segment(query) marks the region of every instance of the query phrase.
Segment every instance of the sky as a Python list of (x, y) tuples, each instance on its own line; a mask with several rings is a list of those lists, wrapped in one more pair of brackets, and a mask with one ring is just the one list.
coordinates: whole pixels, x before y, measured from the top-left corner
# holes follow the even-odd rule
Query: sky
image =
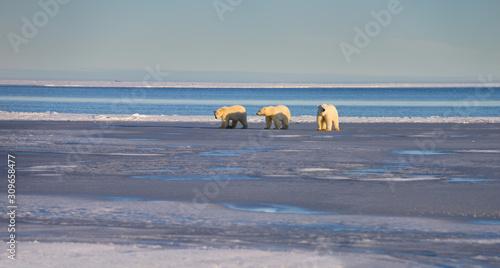
[(211, 82), (299, 82), (306, 83), (435, 82), (476, 82), (479, 76), (491, 76), (496, 83), (500, 76), (500, 0), (365, 0), (336, 1), (332, 0), (194, 0), (48, 0), (28, 1), (0, 0), (0, 79), (49, 80), (66, 80), (141, 81), (154, 70), (158, 81)]

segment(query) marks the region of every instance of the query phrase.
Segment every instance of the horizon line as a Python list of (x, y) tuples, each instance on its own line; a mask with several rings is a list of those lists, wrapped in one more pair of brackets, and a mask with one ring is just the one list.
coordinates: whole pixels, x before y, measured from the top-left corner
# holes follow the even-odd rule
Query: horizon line
[(454, 83), (446, 82), (410, 82), (406, 83), (398, 82), (348, 83), (331, 83), (309, 82), (215, 82), (180, 82), (170, 81), (154, 82), (132, 81), (120, 81), (116, 80), (112, 81), (100, 80), (92, 81), (70, 80), (36, 80), (0, 79), (0, 86), (30, 86), (53, 87), (100, 87), (145, 88), (395, 88), (399, 87), (410, 88), (424, 88), (429, 87), (434, 88), (473, 87), (471, 88), (490, 87), (500, 87), (500, 83), (490, 82), (482, 82), (470, 83), (458, 82)]

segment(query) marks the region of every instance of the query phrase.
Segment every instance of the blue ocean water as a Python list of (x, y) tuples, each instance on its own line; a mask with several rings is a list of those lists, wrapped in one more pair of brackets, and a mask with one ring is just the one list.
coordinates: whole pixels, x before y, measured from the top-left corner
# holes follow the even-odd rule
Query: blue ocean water
[(19, 112), (43, 112), (101, 114), (124, 114), (203, 115), (213, 115), (213, 111), (220, 107), (238, 104), (245, 106), (249, 115), (253, 115), (263, 106), (284, 104), (289, 107), (293, 116), (306, 115), (315, 115), (317, 110), (316, 106), (323, 103), (333, 104), (337, 107), (340, 116), (369, 117), (426, 117), (430, 116), (451, 117), (469, 116), (474, 117), (491, 117), (500, 116), (500, 88), (357, 88), (158, 88), (66, 87), (21, 86), (0, 86), (0, 110)]

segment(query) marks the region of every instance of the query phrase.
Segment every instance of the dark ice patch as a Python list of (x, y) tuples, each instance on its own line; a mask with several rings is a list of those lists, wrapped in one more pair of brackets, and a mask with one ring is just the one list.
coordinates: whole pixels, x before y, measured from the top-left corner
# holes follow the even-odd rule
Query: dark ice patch
[(500, 220), (476, 220), (472, 221), (472, 223), (486, 225), (500, 225)]
[(158, 141), (161, 139), (145, 138), (123, 138), (124, 140), (135, 141)]
[(145, 169), (143, 170), (126, 170), (123, 172), (139, 172), (137, 173), (144, 172), (170, 172), (173, 170), (171, 169)]

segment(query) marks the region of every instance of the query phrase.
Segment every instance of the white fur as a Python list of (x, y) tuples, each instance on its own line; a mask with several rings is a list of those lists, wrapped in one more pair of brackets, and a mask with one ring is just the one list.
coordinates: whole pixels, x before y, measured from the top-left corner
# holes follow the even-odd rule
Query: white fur
[(270, 129), (271, 125), (271, 122), (274, 122), (275, 128), (273, 129), (279, 129), (280, 127), (280, 122), (282, 126), (281, 130), (282, 129), (288, 129), (289, 127), (290, 117), (291, 115), (289, 110), (286, 106), (282, 105), (277, 105), (279, 106), (270, 106), (261, 108), (257, 113), (257, 115), (264, 115), (266, 118), (266, 128), (264, 129)]
[(247, 116), (246, 111), (244, 107), (239, 105), (233, 105), (235, 106), (228, 107), (224, 106), (215, 111), (214, 112), (215, 117), (216, 119), (220, 117), (222, 120), (222, 126), (218, 128), (223, 129), (228, 128), (229, 120), (232, 120), (232, 124), (229, 127), (230, 128), (235, 128), (238, 122), (239, 122), (244, 126), (241, 128), (245, 129), (248, 127), (247, 122)]
[(338, 112), (334, 105), (323, 104), (322, 105), (318, 105), (317, 118), (318, 127), (317, 131), (331, 131), (332, 129), (332, 124), (333, 122), (334, 130), (336, 131), (340, 130), (339, 127), (339, 121)]

